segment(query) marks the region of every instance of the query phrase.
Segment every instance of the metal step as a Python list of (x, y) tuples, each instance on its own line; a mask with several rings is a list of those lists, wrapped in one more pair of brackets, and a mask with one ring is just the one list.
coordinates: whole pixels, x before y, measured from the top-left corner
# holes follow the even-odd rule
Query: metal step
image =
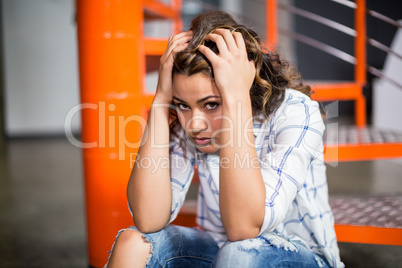
[(338, 241), (342, 242), (363, 243), (376, 244), (395, 245), (402, 246), (402, 196), (340, 196), (332, 195), (329, 199), (330, 203), (335, 219), (335, 229)]
[[(361, 243), (391, 245), (402, 246), (402, 196), (354, 196), (332, 195), (329, 200), (335, 219), (335, 229), (338, 242)], [(197, 206), (196, 200), (187, 200), (183, 206), (177, 218), (172, 224), (175, 224), (192, 227), (197, 225), (195, 221)]]
[(324, 156), (325, 162), (352, 161), (375, 160), (397, 158), (402, 158), (402, 133), (390, 130), (381, 130), (369, 126), (361, 128), (354, 126), (339, 126), (336, 124), (329, 124), (324, 135), (324, 141), (325, 147)]
[(338, 224), (349, 225), (370, 226), (374, 227), (397, 228), (402, 229), (402, 196), (348, 196), (332, 195), (329, 199), (332, 210), (335, 216), (336, 222)]

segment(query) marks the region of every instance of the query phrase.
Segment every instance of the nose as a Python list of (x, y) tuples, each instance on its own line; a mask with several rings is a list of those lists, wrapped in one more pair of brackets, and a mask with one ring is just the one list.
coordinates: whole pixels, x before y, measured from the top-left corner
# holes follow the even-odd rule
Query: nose
[(200, 114), (194, 114), (190, 120), (190, 130), (193, 132), (201, 132), (207, 130), (209, 125), (208, 122), (207, 118), (204, 115)]

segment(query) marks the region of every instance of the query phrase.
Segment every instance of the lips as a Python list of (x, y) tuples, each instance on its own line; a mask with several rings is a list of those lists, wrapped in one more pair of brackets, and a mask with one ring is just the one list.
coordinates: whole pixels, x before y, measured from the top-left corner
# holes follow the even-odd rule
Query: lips
[(209, 144), (212, 140), (212, 138), (194, 138), (196, 137), (193, 138), (196, 144), (199, 145), (205, 145)]

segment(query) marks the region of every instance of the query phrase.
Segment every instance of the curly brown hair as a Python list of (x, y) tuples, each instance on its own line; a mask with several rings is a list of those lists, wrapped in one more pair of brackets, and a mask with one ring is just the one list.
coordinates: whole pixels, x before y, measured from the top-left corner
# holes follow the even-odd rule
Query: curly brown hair
[[(193, 30), (193, 37), (186, 49), (175, 54), (172, 75), (181, 74), (189, 76), (201, 73), (214, 79), (214, 75), (211, 63), (202, 53), (198, 51), (198, 47), (202, 44), (208, 47), (217, 54), (219, 53), (217, 46), (214, 42), (205, 40), (208, 35), (218, 28), (230, 29), (232, 31), (240, 32), (244, 38), (249, 61), (253, 60), (256, 68), (256, 75), (250, 90), (250, 94), (253, 116), (262, 113), (268, 118), (273, 113), (274, 113), (283, 101), (285, 96), (285, 89), (290, 88), (300, 91), (309, 96), (312, 94), (310, 86), (303, 84), (300, 76), (295, 67), (291, 65), (288, 61), (281, 59), (280, 55), (274, 51), (270, 51), (262, 46), (261, 40), (255, 31), (243, 25), (239, 24), (228, 14), (222, 11), (213, 11), (201, 14), (192, 20), (190, 30)], [(177, 136), (177, 127), (179, 123), (175, 111), (172, 111), (171, 131)]]

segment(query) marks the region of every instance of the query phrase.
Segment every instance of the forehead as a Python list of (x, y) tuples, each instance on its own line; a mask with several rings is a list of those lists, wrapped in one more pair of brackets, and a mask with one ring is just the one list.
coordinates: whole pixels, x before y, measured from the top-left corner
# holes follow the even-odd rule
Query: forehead
[(173, 81), (173, 96), (174, 96), (186, 101), (198, 100), (208, 95), (215, 95), (220, 96), (219, 92), (217, 88), (213, 79), (203, 74), (197, 74), (190, 76), (179, 74), (175, 74)]

